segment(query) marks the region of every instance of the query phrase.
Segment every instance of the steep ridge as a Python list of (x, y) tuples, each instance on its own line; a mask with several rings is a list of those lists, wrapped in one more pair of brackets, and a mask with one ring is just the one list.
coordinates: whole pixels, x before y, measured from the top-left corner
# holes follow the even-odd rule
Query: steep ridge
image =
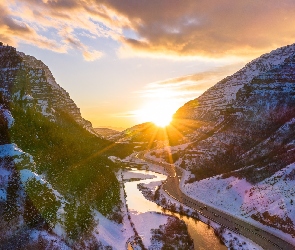
[(250, 62), (237, 72), (231, 76), (229, 76), (222, 80), (202, 94), (200, 97), (187, 103), (175, 113), (174, 117), (180, 119), (191, 119), (198, 120), (202, 119), (206, 120), (206, 118), (210, 120), (214, 119), (218, 119), (219, 112), (225, 109), (227, 105), (231, 104), (235, 101), (237, 92), (246, 84), (250, 82), (255, 77), (262, 73), (272, 69), (283, 63), (286, 58), (295, 53), (295, 45), (289, 45), (284, 47), (277, 49), (258, 58)]
[[(174, 116), (173, 126), (183, 134), (182, 138), (167, 150), (155, 150), (149, 154), (158, 160), (173, 159), (175, 164), (187, 170), (186, 184), (181, 188), (191, 196), (202, 200), (234, 214), (251, 220), (255, 220), (269, 227), (275, 228), (295, 237), (295, 211), (293, 207), (294, 183), (294, 167), (295, 159), (294, 150), (295, 135), (294, 131), (295, 117), (295, 47), (294, 44), (273, 51), (258, 58), (249, 63), (239, 71), (221, 81), (211, 88), (198, 98), (189, 102), (179, 109)], [(167, 158), (167, 152), (173, 156)]]
[[(69, 93), (57, 84), (50, 70), (42, 61), (35, 58), (31, 56), (23, 54), (22, 52), (18, 52), (22, 59), (22, 67), (30, 68), (31, 81), (33, 84), (32, 93), (32, 97), (35, 98), (34, 95), (39, 100), (43, 100), (43, 102), (39, 101), (42, 110), (46, 110), (54, 112), (55, 110), (60, 109), (72, 115), (76, 122), (80, 124), (87, 129), (92, 132), (94, 132), (91, 122), (84, 119), (81, 115), (80, 110), (72, 99), (70, 98)], [(40, 82), (37, 80), (44, 79), (44, 78), (40, 76), (45, 76), (46, 82), (45, 80), (41, 86)], [(52, 93), (46, 98), (47, 93)], [(33, 80), (36, 75), (38, 77), (34, 80)], [(51, 87), (50, 92), (48, 88), (48, 87)]]
[[(284, 49), (280, 49), (250, 63), (245, 68), (256, 68), (257, 62), (261, 65), (275, 65), (273, 59), (277, 65), (268, 71), (265, 66), (260, 73), (255, 72), (256, 76), (242, 76), (243, 79), (250, 79), (250, 81), (241, 83), (239, 90), (235, 93), (235, 98), (225, 105), (219, 105), (220, 100), (216, 101), (208, 108), (208, 101), (203, 105), (204, 100), (210, 100), (211, 96), (215, 97), (217, 89), (220, 89), (223, 83), (225, 87), (221, 92), (228, 88), (226, 80), (222, 83), (218, 83), (216, 87), (206, 92), (199, 98), (193, 101), (200, 103), (192, 112), (188, 111), (185, 118), (194, 117), (194, 119), (189, 119), (203, 122), (202, 126), (186, 136), (190, 139), (191, 143), (186, 150), (186, 158), (191, 158), (191, 160), (185, 159), (181, 159), (186, 162), (186, 166), (192, 166), (206, 168), (208, 176), (227, 172), (253, 165), (254, 152), (256, 152), (255, 158), (257, 162), (254, 168), (265, 167), (269, 170), (260, 179), (256, 172), (257, 182), (271, 175), (295, 160), (291, 157), (286, 158), (285, 164), (278, 165), (278, 157), (275, 153), (270, 137), (280, 132), (276, 131), (287, 122), (292, 123), (291, 119), (295, 116), (294, 104), (295, 98), (294, 94), (295, 84), (294, 57), (295, 57), (294, 46), (289, 46)], [(286, 137), (284, 143), (288, 144), (288, 151), (292, 145), (288, 143), (288, 137), (292, 142), (292, 128), (282, 134)], [(267, 158), (276, 168), (272, 170), (270, 166), (264, 164), (262, 159), (260, 163), (258, 159)], [(277, 153), (283, 156), (284, 147), (283, 143), (276, 145)], [(258, 148), (264, 146), (269, 147), (268, 154), (271, 154), (266, 158), (267, 151), (261, 154)], [(176, 113), (175, 117), (181, 117), (178, 112), (183, 115), (183, 108), (192, 104), (188, 103)], [(285, 58), (283, 62), (277, 64), (278, 58)], [(286, 50), (294, 52), (286, 55)], [(279, 57), (278, 51), (284, 55)], [(244, 70), (249, 75), (249, 71)], [(203, 114), (205, 109), (206, 115)], [(234, 77), (237, 73), (230, 77)], [(220, 165), (219, 169), (216, 165)]]
[(65, 249), (85, 247), (91, 249), (102, 247), (99, 238), (94, 237), (94, 231), (98, 231), (98, 216), (114, 217), (119, 223), (122, 218), (120, 213), (115, 217), (115, 211), (120, 208), (120, 188), (114, 172), (116, 167), (108, 158), (107, 150), (117, 146), (95, 135), (92, 125), (81, 117), (80, 111), (67, 92), (56, 83), (49, 69), (41, 61), (17, 51), (12, 46), (4, 46), (0, 42), (0, 191), (0, 215), (1, 219), (0, 228), (0, 243), (1, 249), (44, 249), (48, 247), (52, 249)]

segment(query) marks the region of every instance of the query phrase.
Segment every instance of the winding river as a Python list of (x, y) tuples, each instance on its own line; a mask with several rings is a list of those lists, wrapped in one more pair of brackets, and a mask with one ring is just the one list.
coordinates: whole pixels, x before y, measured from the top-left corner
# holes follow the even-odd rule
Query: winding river
[[(202, 250), (210, 249), (213, 250), (224, 250), (228, 248), (221, 244), (219, 240), (215, 235), (212, 228), (208, 228), (206, 224), (200, 221), (196, 221), (191, 218), (186, 217), (181, 215), (177, 213), (172, 213), (166, 210), (164, 211), (161, 207), (154, 203), (146, 199), (138, 189), (136, 184), (143, 183), (148, 184), (152, 182), (165, 180), (167, 176), (150, 171), (131, 169), (133, 170), (128, 171), (135, 174), (139, 174), (148, 176), (151, 175), (155, 176), (155, 178), (136, 181), (126, 181), (124, 185), (127, 196), (127, 204), (129, 209), (134, 216), (138, 214), (143, 214), (149, 212), (160, 212), (169, 215), (173, 215), (179, 218), (184, 221), (188, 228), (188, 231), (194, 242), (195, 249)], [(154, 220), (159, 220), (159, 215), (155, 214)], [(140, 235), (145, 234), (141, 230), (137, 228)], [(154, 218), (149, 217), (149, 221)], [(136, 222), (135, 225), (136, 228)]]

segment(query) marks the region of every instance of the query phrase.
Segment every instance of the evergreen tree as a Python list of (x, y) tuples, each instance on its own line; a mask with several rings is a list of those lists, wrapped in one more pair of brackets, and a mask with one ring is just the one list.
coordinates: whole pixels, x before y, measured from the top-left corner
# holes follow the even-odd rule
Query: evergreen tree
[(13, 170), (10, 176), (9, 175), (7, 190), (7, 196), (6, 201), (4, 207), (4, 220), (6, 221), (10, 221), (14, 218), (18, 216), (20, 212), (20, 208), (18, 202), (19, 193), (20, 185), (20, 179), (19, 174), (17, 170), (13, 169)]
[(29, 196), (26, 196), (25, 198), (24, 211), (24, 215), (23, 213), (25, 223), (29, 226), (32, 227), (36, 226), (39, 223), (43, 222), (43, 221), (42, 217), (37, 209), (34, 205), (32, 201)]

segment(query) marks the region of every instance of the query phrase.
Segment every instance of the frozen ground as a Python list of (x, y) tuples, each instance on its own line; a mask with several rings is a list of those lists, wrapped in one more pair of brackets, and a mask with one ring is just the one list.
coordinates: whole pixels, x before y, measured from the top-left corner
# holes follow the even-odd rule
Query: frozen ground
[[(191, 197), (208, 204), (216, 208), (234, 215), (255, 225), (261, 228), (271, 232), (295, 245), (295, 240), (292, 236), (277, 229), (262, 224), (251, 218), (251, 215), (258, 213), (262, 214), (267, 211), (272, 216), (276, 215), (285, 220), (288, 216), (295, 225), (295, 198), (295, 164), (291, 164), (265, 180), (255, 185), (251, 184), (244, 179), (240, 179), (233, 177), (223, 179), (219, 176), (208, 178), (197, 182), (186, 184), (184, 180), (188, 178), (189, 173), (185, 171), (180, 185), (183, 192)], [(285, 227), (286, 225), (282, 224), (277, 226)]]
[(151, 238), (152, 234), (151, 233), (151, 229), (155, 229), (159, 228), (160, 225), (164, 225), (167, 221), (168, 217), (162, 214), (158, 214), (154, 212), (145, 212), (147, 213), (134, 214), (136, 213), (131, 213), (131, 218), (136, 227), (137, 231), (142, 239), (145, 246), (148, 247), (151, 245)]
[(127, 216), (124, 216), (123, 223), (124, 224), (118, 224), (108, 219), (100, 214), (99, 212), (95, 211), (95, 218), (97, 222), (98, 220), (98, 224), (94, 231), (94, 235), (98, 241), (99, 241), (105, 246), (112, 246), (114, 250), (119, 250), (126, 249), (126, 243), (130, 237), (134, 234)]

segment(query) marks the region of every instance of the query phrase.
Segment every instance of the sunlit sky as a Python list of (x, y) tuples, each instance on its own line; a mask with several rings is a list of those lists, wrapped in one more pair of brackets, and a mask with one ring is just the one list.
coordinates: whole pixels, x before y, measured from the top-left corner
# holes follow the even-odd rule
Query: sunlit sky
[(82, 116), (92, 122), (94, 127), (104, 126), (126, 128), (142, 122), (153, 120), (155, 115), (159, 116), (170, 115), (186, 102), (197, 97), (222, 78), (235, 72), (246, 63), (256, 57), (275, 48), (295, 42), (295, 1), (291, 0), (273, 1), (247, 0), (243, 1), (229, 0), (181, 0), (103, 0), (0, 0), (0, 41), (16, 46), (18, 50), (34, 56), (49, 66), (59, 85), (66, 89), (81, 110)]

